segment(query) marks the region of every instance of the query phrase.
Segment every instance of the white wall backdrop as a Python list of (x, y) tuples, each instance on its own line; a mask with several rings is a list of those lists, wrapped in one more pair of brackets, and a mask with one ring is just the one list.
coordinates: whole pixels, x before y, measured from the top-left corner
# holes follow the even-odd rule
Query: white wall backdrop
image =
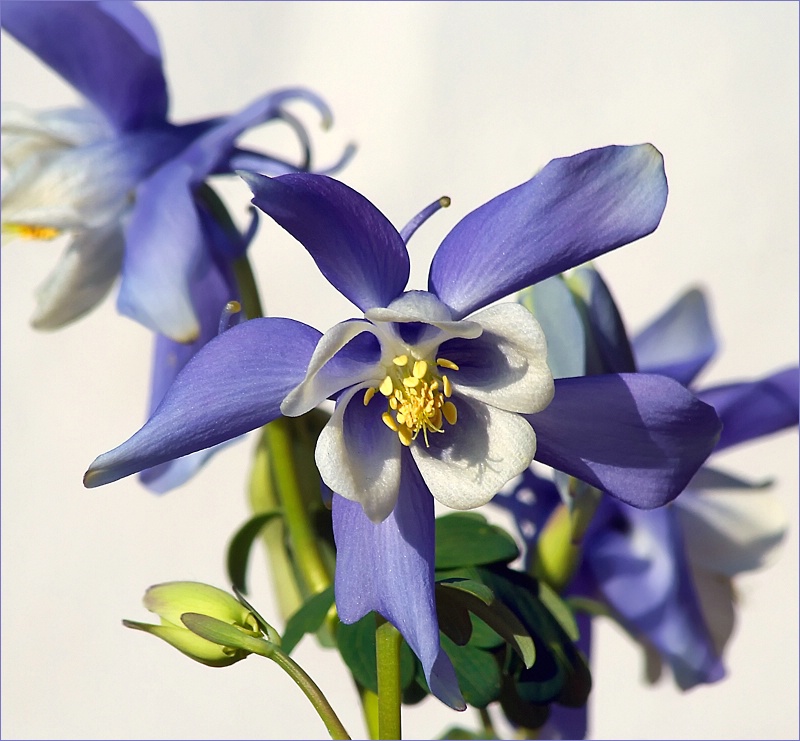
[[(334, 129), (322, 133), (308, 107), (294, 109), (312, 126), (320, 165), (332, 161), (347, 142), (356, 142), (359, 154), (339, 177), (369, 197), (398, 226), (439, 195), (450, 195), (453, 206), (435, 216), (411, 241), (413, 287), (422, 287), (430, 257), (443, 236), (468, 211), (529, 177), (550, 159), (602, 145), (653, 142), (664, 154), (671, 192), (663, 223), (651, 237), (597, 260), (631, 327), (638, 328), (690, 284), (707, 288), (723, 350), (703, 377), (708, 382), (750, 378), (798, 362), (798, 7), (796, 3), (326, 2), (143, 2), (161, 38), (176, 122), (236, 110), (271, 88), (302, 84), (324, 95), (336, 114)], [(159, 499), (132, 478), (95, 490), (84, 490), (80, 476), (94, 457), (126, 439), (144, 420), (151, 340), (145, 329), (115, 314), (113, 299), (77, 324), (53, 334), (30, 329), (34, 291), (63, 249), (59, 242), (2, 248), (2, 732), (4, 738), (102, 739), (321, 738), (326, 732), (296, 687), (273, 664), (253, 658), (221, 671), (193, 663), (159, 641), (121, 627), (121, 618), (147, 620), (140, 598), (149, 584), (190, 578), (226, 587), (223, 553), (229, 536), (248, 515), (244, 493), (253, 437), (223, 452), (192, 483)], [(741, 580), (738, 626), (727, 658), (730, 676), (719, 684), (679, 693), (669, 679), (652, 688), (643, 685), (641, 657), (629, 641), (608, 624), (601, 624), (593, 660), (592, 731), (596, 738), (798, 738), (798, 495), (796, 431), (727, 453), (719, 463), (747, 478), (775, 477), (792, 525), (778, 562)], [(349, 304), (324, 282), (301, 247), (265, 218), (251, 252), (269, 314), (294, 316), (323, 330), (352, 313)], [(78, 103), (78, 95), (7, 35), (2, 36), (2, 100), (39, 108)], [(365, 733), (352, 686), (335, 653), (324, 652), (306, 637), (297, 654), (357, 738)], [(430, 738), (454, 722), (477, 727), (477, 721), (430, 700), (403, 713), (407, 738)], [(251, 569), (252, 599), (267, 617), (278, 612), (258, 558)], [(225, 189), (245, 215), (248, 192), (233, 180)], [(280, 141), (269, 127), (249, 138), (266, 146)]]

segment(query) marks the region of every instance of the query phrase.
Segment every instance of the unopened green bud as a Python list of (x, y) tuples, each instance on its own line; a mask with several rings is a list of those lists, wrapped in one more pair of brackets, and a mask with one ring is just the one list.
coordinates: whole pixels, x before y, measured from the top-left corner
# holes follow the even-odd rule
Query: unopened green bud
[(240, 642), (231, 640), (231, 645), (221, 645), (206, 639), (189, 629), (181, 619), (184, 614), (207, 616), (233, 627), (247, 637), (256, 638), (262, 635), (257, 619), (249, 610), (231, 595), (212, 586), (196, 582), (170, 582), (153, 586), (145, 593), (144, 604), (146, 608), (160, 617), (161, 625), (155, 625), (123, 620), (125, 626), (150, 633), (164, 640), (191, 658), (206, 665), (216, 667), (228, 666), (246, 657), (251, 652), (242, 647)]

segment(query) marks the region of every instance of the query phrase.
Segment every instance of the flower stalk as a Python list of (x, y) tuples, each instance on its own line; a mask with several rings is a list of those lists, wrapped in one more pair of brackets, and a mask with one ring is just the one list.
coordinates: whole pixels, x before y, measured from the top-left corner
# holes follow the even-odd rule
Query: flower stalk
[(376, 651), (378, 686), (378, 739), (401, 739), (401, 694), (400, 671), (400, 652), (402, 637), (396, 628), (378, 614), (376, 632)]

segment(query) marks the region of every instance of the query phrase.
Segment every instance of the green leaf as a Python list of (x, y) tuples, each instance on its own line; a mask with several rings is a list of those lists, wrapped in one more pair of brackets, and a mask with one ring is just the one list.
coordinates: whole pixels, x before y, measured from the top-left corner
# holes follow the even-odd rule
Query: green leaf
[(577, 623), (572, 611), (566, 602), (560, 598), (558, 594), (545, 582), (539, 582), (539, 597), (552, 616), (572, 641), (577, 641), (580, 635)]
[(327, 589), (312, 596), (290, 617), (286, 624), (282, 639), (282, 650), (289, 655), (305, 634), (315, 632), (321, 627), (334, 600), (334, 587), (332, 586)]
[(469, 613), (473, 629), (472, 634), (469, 640), (469, 644), (474, 647), (484, 649), (495, 649), (501, 646), (505, 641), (499, 634), (473, 613)]
[(451, 726), (438, 738), (444, 741), (454, 740), (475, 741), (493, 738), (482, 731), (473, 731), (457, 726)]
[[(451, 578), (437, 583), (437, 605), (441, 602), (450, 603), (452, 610), (458, 608), (472, 612), (509, 643), (522, 659), (527, 667), (532, 666), (536, 658), (534, 642), (523, 624), (516, 616), (502, 601), (495, 598), (490, 587), (472, 580), (464, 579), (455, 580)], [(487, 603), (485, 598), (487, 593), (492, 596), (491, 602)]]
[(445, 569), (499, 562), (506, 563), (511, 562), (519, 556), (519, 550), (512, 536), (498, 526), (488, 523), (484, 517), (476, 513), (460, 512), (443, 516), (436, 519), (436, 547), (435, 560), (437, 569)]
[(498, 662), (492, 653), (470, 646), (458, 646), (446, 636), (442, 636), (442, 646), (452, 661), (456, 674), (460, 690), (466, 702), (474, 707), (483, 708), (499, 698), (501, 686), (501, 674)]
[(247, 594), (246, 583), (246, 573), (251, 549), (262, 528), (272, 519), (281, 515), (280, 510), (273, 510), (255, 515), (242, 525), (232, 538), (228, 546), (227, 559), (227, 568), (229, 579), (236, 588), (243, 593)]

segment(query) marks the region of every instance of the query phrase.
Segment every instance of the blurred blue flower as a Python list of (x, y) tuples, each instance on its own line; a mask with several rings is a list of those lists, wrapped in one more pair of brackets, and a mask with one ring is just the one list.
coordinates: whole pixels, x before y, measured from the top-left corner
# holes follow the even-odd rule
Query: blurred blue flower
[[(196, 342), (200, 335), (205, 302), (214, 303), (217, 316), (230, 295), (219, 306), (217, 290), (208, 297), (197, 286), (221, 281), (219, 260), (214, 258), (196, 192), (208, 176), (244, 168), (277, 174), (301, 169), (277, 159), (237, 147), (235, 141), (247, 128), (281, 118), (298, 130), (297, 121), (281, 108), (285, 102), (300, 98), (312, 104), (328, 122), (331, 114), (323, 101), (303, 88), (270, 92), (236, 114), (176, 126), (167, 119), (168, 94), (157, 35), (145, 15), (129, 2), (9, 2), (2, 3), (1, 27), (72, 85), (87, 99), (87, 107), (33, 112), (4, 106), (2, 159), (9, 174), (1, 193), (3, 238), (51, 239), (65, 233), (73, 237), (60, 262), (39, 291), (33, 326), (44, 329), (56, 329), (84, 315), (101, 301), (121, 274), (118, 304), (120, 312), (176, 342)], [(297, 130), (303, 144), (307, 143), (305, 131)]]
[(340, 619), (350, 624), (374, 609), (395, 624), (420, 659), (432, 692), (453, 707), (464, 707), (450, 662), (440, 647), (434, 596), (434, 499), (459, 510), (480, 506), (535, 459), (557, 465), (640, 506), (657, 506), (677, 495), (704, 460), (720, 434), (716, 414), (678, 383), (659, 376), (634, 374), (572, 379), (553, 388), (541, 329), (529, 312), (516, 303), (492, 304), (495, 300), (654, 231), (666, 204), (667, 186), (660, 153), (650, 145), (603, 148), (552, 161), (531, 180), (491, 200), (462, 219), (440, 244), (430, 268), (428, 291), (405, 290), (410, 271), (406, 239), (443, 202), (434, 203), (399, 233), (372, 203), (342, 183), (321, 175), (244, 176), (256, 195), (253, 202), (302, 243), (330, 283), (363, 312), (363, 318), (339, 323), (325, 334), (290, 319), (268, 318), (245, 322), (216, 337), (188, 363), (146, 425), (123, 445), (97, 458), (85, 475), (86, 486), (97, 486), (239, 435), (283, 415), (298, 416), (333, 397), (337, 405), (316, 446), (316, 461), (323, 481), (333, 492), (333, 524), (337, 547), (336, 600)]
[[(681, 689), (717, 681), (724, 676), (723, 651), (733, 629), (735, 595), (731, 579), (737, 574), (763, 565), (783, 537), (788, 523), (779, 499), (760, 484), (754, 485), (704, 465), (669, 507), (645, 511), (604, 496), (581, 542), (579, 564), (564, 593), (599, 601), (646, 650), (650, 677), (659, 675), (661, 662), (666, 661)], [(572, 326), (573, 334), (550, 357), (551, 365), (564, 372), (604, 373), (612, 370), (664, 374), (690, 386), (715, 353), (716, 343), (703, 294), (696, 288), (688, 291), (630, 342), (609, 289), (594, 269), (582, 267), (565, 280), (559, 275), (520, 296), (545, 326)], [(696, 391), (698, 397), (715, 407), (724, 427), (714, 452), (798, 425), (798, 393), (800, 370), (796, 366), (755, 381), (714, 386)], [(557, 473), (552, 481), (528, 469), (510, 494), (499, 494), (492, 503), (512, 511), (532, 561), (540, 539), (564, 509), (568, 480)], [(587, 729), (587, 710), (553, 706), (549, 721), (541, 730), (541, 738), (583, 738)], [(580, 614), (581, 648), (589, 655), (592, 627), (588, 616)]]

